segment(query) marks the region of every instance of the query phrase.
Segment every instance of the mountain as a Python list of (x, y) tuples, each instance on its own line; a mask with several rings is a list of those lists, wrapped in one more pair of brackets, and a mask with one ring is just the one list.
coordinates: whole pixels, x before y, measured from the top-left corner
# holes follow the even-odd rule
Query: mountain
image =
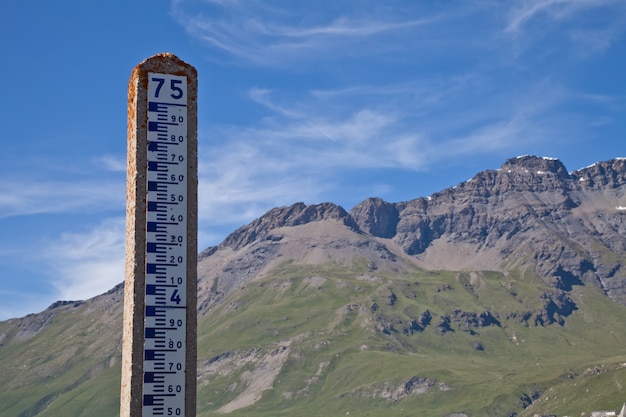
[[(198, 265), (198, 415), (269, 416), (529, 416), (540, 413), (579, 415), (597, 409), (618, 409), (626, 398), (626, 321), (625, 257), (626, 253), (626, 159), (608, 160), (571, 173), (557, 159), (525, 156), (508, 159), (500, 169), (480, 172), (471, 179), (429, 197), (394, 203), (371, 197), (348, 211), (332, 203), (309, 205), (301, 203), (273, 209), (200, 254)], [(0, 416), (106, 416), (118, 414), (122, 301), (123, 285), (87, 301), (58, 302), (43, 312), (0, 323)]]
[(422, 267), (429, 269), (481, 269), (502, 271), (514, 268), (530, 269), (550, 285), (566, 291), (573, 285), (582, 284), (600, 287), (612, 300), (626, 304), (626, 272), (623, 268), (624, 258), (617, 255), (626, 253), (626, 222), (626, 200), (623, 188), (626, 178), (626, 160), (622, 159), (600, 163), (569, 174), (561, 162), (555, 159), (524, 156), (507, 160), (499, 170), (481, 172), (470, 180), (427, 198), (420, 198), (406, 203), (390, 204), (374, 199), (366, 200), (349, 212), (362, 230), (374, 236), (390, 238), (402, 248), (403, 252), (416, 258)]

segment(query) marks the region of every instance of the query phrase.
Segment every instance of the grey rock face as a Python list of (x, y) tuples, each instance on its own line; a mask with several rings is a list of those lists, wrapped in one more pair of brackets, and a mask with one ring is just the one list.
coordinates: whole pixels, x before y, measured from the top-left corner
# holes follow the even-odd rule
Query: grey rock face
[(512, 267), (531, 268), (557, 289), (569, 291), (573, 285), (595, 285), (603, 289), (609, 297), (621, 303), (626, 303), (626, 274), (624, 267), (626, 248), (626, 159), (601, 162), (569, 174), (563, 164), (557, 159), (524, 156), (507, 160), (500, 169), (481, 172), (470, 180), (425, 198), (394, 204), (397, 211), (381, 200), (368, 199), (349, 212), (361, 229), (375, 236), (393, 239), (407, 254), (422, 260), (428, 265), (429, 259), (443, 258), (440, 267), (446, 269), (445, 252), (454, 253), (459, 243), (470, 247), (468, 257), (481, 257), (484, 268), (499, 270)]
[[(617, 159), (598, 163), (570, 174), (559, 159), (531, 156), (509, 158), (499, 169), (480, 172), (471, 179), (426, 198), (421, 197), (407, 202), (391, 203), (378, 198), (368, 198), (347, 212), (341, 207), (331, 203), (308, 205), (301, 203), (273, 209), (258, 219), (232, 233), (219, 247), (239, 250), (258, 240), (280, 240), (280, 236), (272, 234), (273, 229), (332, 220), (365, 237), (378, 238), (375, 253), (385, 253), (386, 238), (427, 268), (446, 269), (480, 269), (501, 270), (513, 268), (531, 269), (557, 290), (567, 292), (577, 285), (593, 285), (599, 287), (613, 300), (626, 304), (626, 198), (626, 159)], [(201, 257), (210, 255), (218, 248), (209, 248)], [(388, 251), (387, 259), (393, 258), (392, 251)], [(376, 260), (372, 260), (372, 268), (376, 267)]]

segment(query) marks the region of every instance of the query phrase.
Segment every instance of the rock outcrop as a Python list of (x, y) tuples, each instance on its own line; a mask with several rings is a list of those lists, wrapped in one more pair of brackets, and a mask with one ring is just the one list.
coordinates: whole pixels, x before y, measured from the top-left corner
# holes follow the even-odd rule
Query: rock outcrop
[(480, 172), (472, 179), (428, 197), (399, 203), (388, 203), (378, 199), (367, 199), (349, 212), (362, 231), (376, 237), (392, 239), (406, 253), (421, 261), (424, 267), (442, 269), (485, 269), (500, 270), (510, 268), (531, 269), (557, 289), (569, 291), (573, 285), (594, 285), (603, 289), (610, 298), (626, 304), (626, 274), (624, 267), (626, 248), (626, 158), (597, 163), (589, 167), (569, 173), (559, 159), (523, 156), (507, 160), (500, 169)]
[[(201, 256), (201, 260), (219, 250), (246, 251), (243, 257), (225, 267), (225, 271), (242, 283), (260, 271), (270, 258), (280, 256), (279, 244), (284, 234), (274, 232), (279, 229), (331, 222), (364, 237), (357, 240), (337, 238), (323, 248), (341, 253), (349, 246), (354, 253), (358, 250), (369, 260), (370, 268), (375, 269), (383, 262), (392, 262), (399, 256), (405, 256), (425, 269), (466, 270), (516, 270), (533, 272), (557, 291), (568, 293), (576, 285), (592, 285), (600, 288), (613, 300), (626, 305), (626, 196), (626, 159), (616, 159), (597, 163), (570, 174), (559, 159), (530, 156), (509, 158), (499, 169), (480, 172), (471, 179), (426, 198), (422, 197), (405, 202), (391, 203), (378, 198), (369, 198), (358, 204), (348, 212), (338, 205), (327, 203), (311, 205), (297, 203), (287, 207), (274, 208), (258, 219), (232, 233), (219, 246), (207, 249)], [(542, 323), (559, 322), (550, 313), (536, 319)], [(446, 331), (446, 323), (441, 323), (442, 331)], [(575, 308), (570, 306), (561, 315)]]

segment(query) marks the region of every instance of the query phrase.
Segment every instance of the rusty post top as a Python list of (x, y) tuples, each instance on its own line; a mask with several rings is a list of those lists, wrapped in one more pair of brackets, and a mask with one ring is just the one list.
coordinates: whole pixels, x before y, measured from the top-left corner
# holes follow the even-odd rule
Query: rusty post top
[(191, 75), (197, 78), (197, 70), (191, 65), (181, 59), (174, 54), (169, 52), (162, 52), (154, 55), (144, 60), (134, 68), (133, 73), (137, 71), (144, 71), (163, 72), (178, 75)]

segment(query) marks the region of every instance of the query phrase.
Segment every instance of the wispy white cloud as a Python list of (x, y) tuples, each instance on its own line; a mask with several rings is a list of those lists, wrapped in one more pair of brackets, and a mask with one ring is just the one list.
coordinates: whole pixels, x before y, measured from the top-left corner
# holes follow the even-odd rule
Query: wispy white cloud
[(544, 40), (568, 39), (580, 47), (575, 51), (579, 54), (605, 50), (622, 35), (626, 13), (626, 3), (621, 0), (515, 0), (508, 2), (486, 0), (439, 5), (410, 2), (388, 5), (372, 2), (366, 2), (355, 8), (353, 2), (337, 2), (332, 9), (313, 3), (282, 3), (279, 7), (274, 3), (255, 1), (243, 3), (236, 1), (218, 1), (204, 2), (205, 8), (194, 8), (196, 2), (180, 0), (172, 5), (172, 16), (193, 37), (199, 40), (214, 51), (210, 59), (277, 68), (302, 69), (304, 65), (344, 62), (352, 58), (380, 63), (392, 57), (397, 64), (405, 62), (408, 55), (418, 56), (425, 61), (439, 61), (442, 55), (463, 57), (468, 53), (485, 58), (489, 52), (494, 64), (510, 59), (522, 58), (529, 44), (550, 48)]
[[(348, 9), (344, 12), (334, 16), (326, 15), (322, 17), (313, 11), (316, 3), (299, 4), (299, 13), (295, 14), (293, 9), (281, 10), (264, 2), (258, 1), (247, 3), (245, 8), (240, 6), (238, 2), (215, 1), (209, 2), (213, 7), (217, 7), (212, 14), (194, 13), (186, 10), (184, 2), (178, 1), (172, 6), (172, 15), (187, 31), (190, 35), (235, 58), (258, 65), (278, 66), (304, 59), (314, 59), (326, 56), (332, 51), (382, 35), (405, 33), (429, 24), (438, 17), (420, 18), (408, 18), (400, 13), (385, 15), (377, 14), (375, 9), (368, 13), (355, 14)], [(381, 48), (379, 52), (384, 52), (386, 48)], [(368, 50), (375, 46), (370, 44)]]
[(545, 19), (551, 22), (560, 21), (564, 20), (590, 9), (606, 6), (620, 6), (621, 2), (623, 7), (623, 3), (619, 0), (521, 0), (512, 3), (513, 6), (509, 13), (506, 31), (511, 32), (517, 32), (523, 29), (525, 25), (534, 20), (539, 19)]
[(497, 153), (502, 154), (511, 154), (516, 149), (520, 149), (520, 144), (527, 146), (538, 142), (540, 143), (547, 138), (546, 132), (542, 131), (541, 127), (535, 122), (530, 123), (522, 117), (513, 116), (511, 119), (498, 121), (491, 124), (484, 125), (460, 137), (446, 141), (436, 152), (440, 155), (445, 154), (448, 158), (471, 157), (482, 155)]
[(579, 55), (585, 58), (596, 53), (603, 53), (607, 50), (617, 41), (621, 38), (626, 30), (626, 6), (623, 14), (623, 18), (609, 22), (602, 28), (573, 28), (570, 32), (570, 37), (572, 41), (582, 46), (578, 51)]
[(56, 239), (48, 241), (41, 254), (42, 261), (48, 265), (48, 273), (55, 288), (59, 299), (68, 300), (77, 300), (86, 299), (107, 291), (124, 280), (125, 232), (125, 218), (107, 218), (89, 230), (82, 232), (64, 233)]
[(115, 155), (104, 155), (97, 160), (106, 170), (116, 172), (126, 172), (126, 160), (125, 156)]
[(69, 180), (64, 181), (36, 180), (20, 178), (21, 179), (7, 179), (0, 183), (0, 218), (4, 218), (16, 216), (49, 213), (56, 213), (79, 212), (86, 210), (97, 211), (123, 209), (125, 196), (123, 182), (115, 182), (108, 180), (79, 180), (75, 181)]
[[(531, 51), (535, 54), (540, 51), (539, 56), (552, 54), (575, 59), (587, 59), (596, 54), (603, 54), (622, 38), (625, 30), (626, 12), (626, 2), (619, 0), (521, 0), (512, 3), (506, 14), (504, 33), (512, 37), (514, 48)], [(520, 54), (521, 59), (528, 59), (529, 55)]]
[(356, 38), (369, 37), (378, 34), (391, 31), (395, 31), (418, 26), (428, 22), (420, 20), (398, 21), (383, 21), (370, 18), (362, 19), (356, 19), (352, 17), (340, 17), (325, 25), (306, 27), (296, 27), (279, 25), (267, 27), (259, 27), (259, 32), (269, 36), (289, 38), (308, 38), (325, 36), (334, 38), (341, 37), (345, 38), (347, 37)]
[[(37, 288), (28, 288), (16, 283), (0, 294), (5, 294), (11, 299), (0, 307), (0, 320), (42, 310), (57, 300), (81, 300), (90, 298), (107, 291), (124, 280), (125, 234), (125, 218), (106, 218), (87, 230), (75, 232), (64, 232), (59, 235), (48, 235), (43, 238), (33, 236), (27, 247), (20, 243), (11, 248), (3, 248), (0, 252), (0, 262), (4, 267), (5, 275), (9, 271), (33, 273), (39, 282), (38, 286), (31, 277), (31, 285)], [(19, 267), (11, 266), (17, 260)]]

